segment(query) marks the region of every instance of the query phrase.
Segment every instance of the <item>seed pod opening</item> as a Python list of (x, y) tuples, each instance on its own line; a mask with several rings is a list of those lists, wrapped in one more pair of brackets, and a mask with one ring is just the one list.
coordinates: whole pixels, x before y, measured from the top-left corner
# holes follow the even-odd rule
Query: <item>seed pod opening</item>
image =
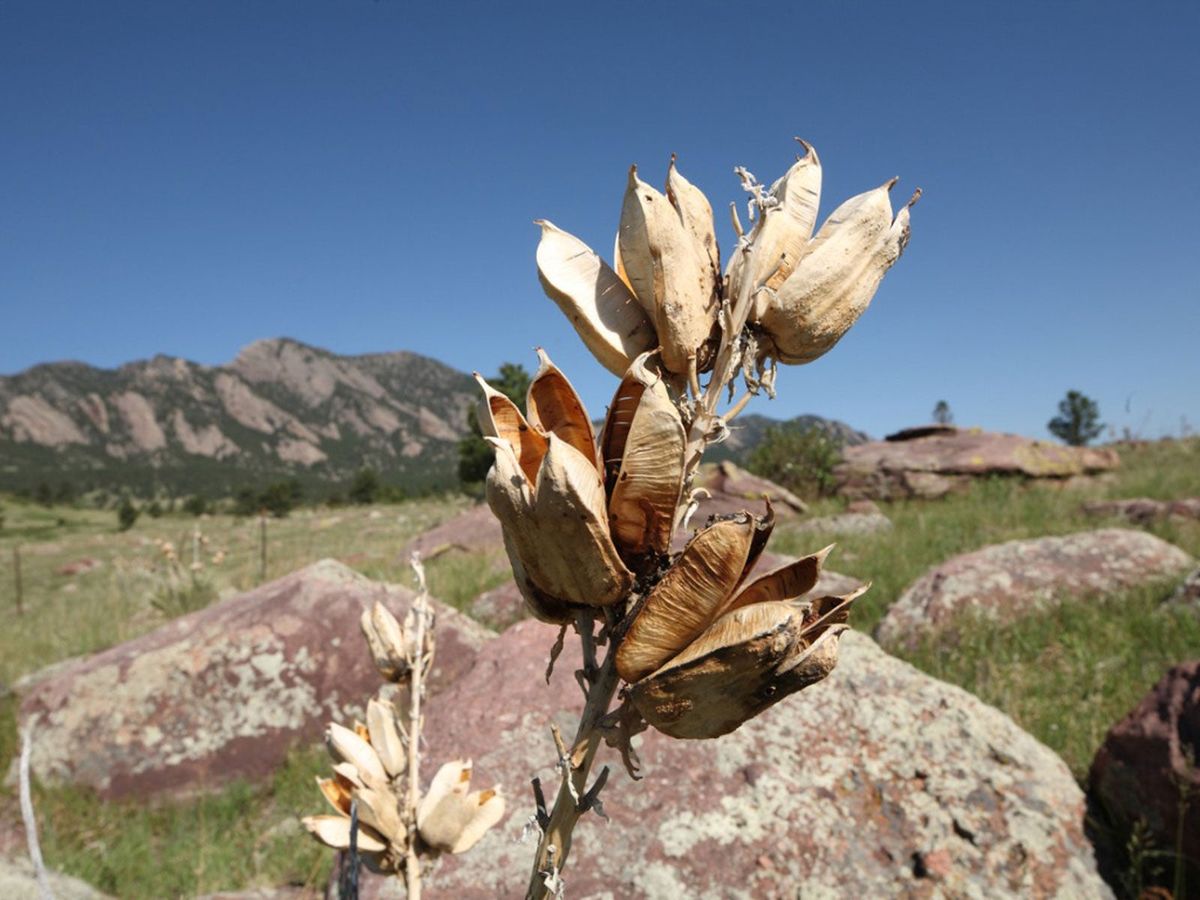
[(680, 415), (662, 379), (649, 371), (646, 364), (647, 355), (642, 355), (631, 367), (615, 392), (601, 436), (601, 452), (608, 498), (608, 519), (613, 540), (627, 562), (652, 552), (663, 555), (669, 547), (674, 528), (674, 516), (683, 481), (686, 435)]
[(594, 459), (596, 455), (596, 442), (593, 427), (581, 400), (567, 378), (550, 360), (545, 351), (538, 347), (539, 369), (529, 386), (526, 406), (528, 422), (544, 434), (554, 434), (578, 450), (586, 457)]
[(659, 668), (704, 632), (745, 576), (759, 529), (756, 520), (747, 513), (733, 519), (718, 522), (699, 532), (688, 544), (644, 601), (617, 652), (617, 671), (624, 680), (633, 683)]
[(475, 379), (482, 389), (484, 396), (479, 405), (477, 417), (483, 435), (504, 441), (514, 449), (522, 472), (531, 485), (535, 483), (539, 466), (548, 449), (548, 443), (545, 435), (532, 428), (518, 407), (510, 398), (491, 387), (479, 374), (475, 372)]

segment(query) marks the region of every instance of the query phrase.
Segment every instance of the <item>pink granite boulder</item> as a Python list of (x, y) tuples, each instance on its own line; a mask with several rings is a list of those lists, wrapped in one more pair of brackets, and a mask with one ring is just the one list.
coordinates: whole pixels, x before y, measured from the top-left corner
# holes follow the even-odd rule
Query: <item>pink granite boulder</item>
[[(195, 791), (215, 786), (234, 778), (268, 776), (280, 765), (291, 746), (316, 742), (330, 719), (344, 719), (361, 708), (382, 682), (371, 663), (359, 627), (360, 610), (379, 598), (400, 616), (413, 596), (404, 588), (373, 582), (334, 561), (324, 560), (267, 584), (171, 622), (153, 632), (28, 681), (30, 686), (20, 699), (21, 721), (36, 719), (31, 769), (42, 782), (84, 784), (109, 797)], [(430, 689), (435, 693), (466, 677), (489, 632), (450, 608), (437, 604), (438, 652)]]

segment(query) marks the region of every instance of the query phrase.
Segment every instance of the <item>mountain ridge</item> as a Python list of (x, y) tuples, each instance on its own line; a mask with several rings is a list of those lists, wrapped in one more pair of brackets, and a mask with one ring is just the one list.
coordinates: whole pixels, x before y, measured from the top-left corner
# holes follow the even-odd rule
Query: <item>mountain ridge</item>
[(434, 359), (405, 350), (345, 356), (289, 338), (269, 338), (247, 344), (228, 364), (210, 366), (163, 354), (105, 369), (72, 360), (38, 364), (14, 375), (0, 376), (0, 488), (20, 489), (42, 480), (61, 481), (66, 471), (89, 486), (123, 486), (145, 493), (151, 490), (225, 492), (271, 477), (298, 477), (303, 482), (329, 483), (344, 480), (364, 464), (387, 471), (393, 481), (412, 490), (448, 487), (454, 484), (457, 440), (467, 431), (467, 413), (477, 390), (470, 377)]
[[(478, 397), (473, 378), (433, 358), (405, 350), (342, 355), (288, 337), (259, 339), (243, 346), (228, 364), (207, 365), (162, 353), (107, 369), (75, 360), (39, 363), (15, 374), (0, 376), (0, 490), (29, 490), (38, 484), (71, 482), (75, 490), (126, 489), (143, 496), (154, 493), (228, 495), (243, 487), (287, 477), (322, 489), (346, 481), (364, 465), (380, 470), (386, 481), (416, 492), (457, 486), (458, 441), (468, 433), (468, 412)], [(743, 460), (769, 427), (782, 421), (748, 413), (733, 423), (729, 440), (711, 448), (710, 458)], [(787, 421), (822, 427), (846, 443), (859, 443), (868, 437), (839, 421), (800, 415)]]

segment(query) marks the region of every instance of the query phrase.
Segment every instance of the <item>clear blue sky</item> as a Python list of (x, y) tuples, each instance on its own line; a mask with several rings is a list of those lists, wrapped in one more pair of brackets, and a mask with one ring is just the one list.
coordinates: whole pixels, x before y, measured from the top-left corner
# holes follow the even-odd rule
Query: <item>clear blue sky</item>
[(857, 327), (824, 359), (782, 372), (779, 399), (753, 408), (780, 417), (808, 411), (840, 418), (876, 434), (926, 420), (936, 400), (948, 399), (959, 422), (1040, 435), (1067, 387), (1095, 396), (1106, 421), (1154, 436), (1200, 420), (1200, 2), (895, 2), (534, 4), (370, 2), (0, 2), (0, 373), (66, 357), (108, 366), (160, 352), (218, 364), (254, 338), (287, 335), (343, 353), (407, 348), (486, 374), (508, 359), (534, 365), (533, 345), (543, 343), (600, 414), (613, 382), (587, 355), (535, 280), (536, 217), (548, 217), (609, 257), (628, 163), (659, 182), (671, 151), (719, 210), (739, 195), (731, 167), (740, 163), (770, 181), (794, 158), (793, 134), (814, 142), (826, 168), (823, 215), (844, 198), (901, 174), (900, 195), (923, 186), (910, 247)]

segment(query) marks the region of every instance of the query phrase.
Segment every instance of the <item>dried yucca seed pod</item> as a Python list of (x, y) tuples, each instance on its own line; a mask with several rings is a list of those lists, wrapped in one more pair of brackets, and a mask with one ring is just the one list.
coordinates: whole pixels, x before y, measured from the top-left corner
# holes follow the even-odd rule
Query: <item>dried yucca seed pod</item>
[(617, 652), (616, 664), (619, 675), (632, 684), (657, 669), (697, 638), (728, 605), (733, 594), (757, 561), (773, 527), (773, 515), (760, 520), (746, 512), (736, 517), (713, 524), (693, 537), (645, 599)]
[(377, 754), (388, 776), (393, 779), (397, 778), (405, 771), (407, 764), (407, 753), (396, 722), (395, 709), (390, 701), (373, 698), (368, 701), (367, 714), (367, 724), (370, 744)]
[(474, 846), (489, 828), (496, 824), (504, 814), (505, 804), (497, 789), (469, 792), (472, 768), (470, 761), (456, 760), (445, 764), (439, 769), (422, 799), (417, 814), (417, 826), (423, 840), (430, 846), (443, 852), (462, 853)]
[(814, 147), (801, 140), (806, 152), (768, 191), (775, 204), (765, 212), (755, 244), (752, 271), (744, 273), (744, 254), (736, 253), (731, 257), (728, 272), (730, 281), (729, 296), (738, 297), (743, 277), (750, 277), (754, 290), (764, 285), (768, 290), (756, 294), (755, 309), (763, 308), (772, 291), (776, 290), (792, 272), (805, 252), (813, 231), (818, 212), (822, 177), (821, 166)]
[(821, 568), (832, 547), (785, 564), (744, 584), (770, 533), (770, 520), (758, 523), (745, 514), (702, 529), (689, 543), (647, 597), (617, 651), (617, 672), (630, 684), (629, 697), (648, 723), (671, 736), (692, 738), (715, 737), (730, 731), (783, 697), (823, 678), (836, 663), (836, 638), (847, 619), (849, 604), (867, 588), (843, 597), (807, 598), (819, 580)]
[(674, 738), (705, 739), (725, 735), (787, 696), (825, 678), (836, 666), (838, 637), (845, 630), (848, 608), (856, 594), (845, 597), (826, 597), (814, 602), (808, 609), (784, 602), (761, 602), (734, 609), (717, 620), (706, 632), (666, 665), (630, 688), (632, 702), (649, 724)]
[(325, 737), (327, 748), (336, 763), (348, 763), (354, 767), (359, 779), (368, 786), (387, 785), (388, 776), (378, 754), (368, 741), (354, 731), (336, 723), (329, 723)]
[(406, 655), (406, 644), (404, 632), (394, 615), (377, 600), (369, 610), (364, 610), (360, 620), (360, 626), (366, 640), (377, 670), (385, 680), (395, 683), (404, 679), (408, 675), (409, 665)]
[(719, 289), (720, 273), (720, 252), (716, 237), (711, 205), (702, 191), (686, 179), (677, 168), (676, 157), (672, 154), (667, 180), (667, 197), (676, 211), (684, 228), (692, 238), (697, 258), (707, 266), (700, 275), (705, 296), (715, 296)]
[(573, 606), (606, 606), (623, 599), (632, 585), (632, 576), (621, 560), (609, 535), (605, 497), (587, 412), (571, 385), (542, 353), (542, 365), (529, 393), (530, 422), (510, 399), (478, 379), (485, 392), (479, 415), (481, 427), (496, 456), (486, 481), (486, 498), (503, 529), (505, 544), (519, 586), (532, 612), (544, 621), (569, 622)]
[(654, 325), (665, 367), (676, 375), (689, 372), (689, 360), (701, 356), (716, 324), (718, 306), (714, 278), (708, 252), (681, 221), (680, 215), (665, 196), (639, 179), (635, 165), (630, 170), (622, 211), (618, 242), (622, 269), (635, 295)]
[(353, 789), (353, 799), (357, 801), (358, 817), (363, 824), (375, 830), (390, 844), (401, 840), (406, 830), (399, 815), (399, 799), (389, 788), (377, 789), (364, 787)]
[(658, 339), (650, 319), (624, 280), (582, 241), (545, 220), (538, 220), (543, 232), (536, 252), (539, 278), (546, 293), (565, 314), (593, 356), (609, 371), (620, 377), (638, 355), (657, 347)]
[(600, 452), (605, 474), (609, 525), (613, 540), (627, 563), (649, 553), (663, 554), (668, 550), (674, 529), (674, 519), (684, 477), (686, 434), (678, 408), (672, 401), (663, 379), (649, 370), (647, 353), (636, 360), (620, 383), (611, 403), (601, 435)]
[[(348, 850), (350, 846), (351, 820), (348, 816), (339, 816), (321, 815), (302, 818), (302, 822), (306, 829), (319, 841), (330, 848), (340, 850)], [(387, 849), (386, 841), (374, 830), (360, 824), (356, 838), (357, 849), (364, 854), (383, 854)]]
[(896, 179), (849, 200), (836, 209), (807, 246), (788, 278), (756, 308), (756, 319), (766, 339), (764, 351), (784, 363), (800, 364), (812, 361), (833, 347), (865, 311), (888, 269), (897, 261), (909, 240), (909, 209), (921, 195), (918, 190), (894, 218), (888, 194)]

